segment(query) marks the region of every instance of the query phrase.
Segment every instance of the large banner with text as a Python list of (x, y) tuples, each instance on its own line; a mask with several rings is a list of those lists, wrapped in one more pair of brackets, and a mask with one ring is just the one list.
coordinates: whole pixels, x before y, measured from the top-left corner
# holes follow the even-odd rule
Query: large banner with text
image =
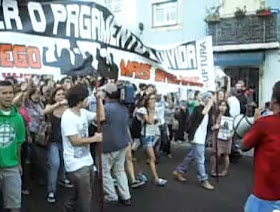
[(46, 2), (42, 3), (30, 1), (24, 4), (14, 0), (1, 0), (0, 5), (0, 72), (2, 77), (10, 76), (19, 77), (30, 74), (42, 74), (60, 76), (64, 74), (73, 75), (89, 75), (94, 74), (109, 78), (141, 83), (178, 86), (195, 86), (211, 90), (215, 90), (215, 81), (212, 42), (212, 38), (208, 36), (204, 39), (185, 43), (172, 48), (164, 49), (156, 49), (145, 46), (137, 36), (132, 33), (116, 20), (113, 14), (105, 7), (94, 2), (68, 1), (64, 3)]

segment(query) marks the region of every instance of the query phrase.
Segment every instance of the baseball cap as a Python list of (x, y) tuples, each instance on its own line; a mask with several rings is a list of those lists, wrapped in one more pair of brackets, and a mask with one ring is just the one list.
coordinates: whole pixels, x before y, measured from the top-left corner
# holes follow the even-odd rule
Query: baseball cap
[(108, 94), (113, 94), (111, 93), (117, 92), (118, 89), (116, 84), (112, 83), (108, 83), (106, 84), (100, 88), (101, 90)]

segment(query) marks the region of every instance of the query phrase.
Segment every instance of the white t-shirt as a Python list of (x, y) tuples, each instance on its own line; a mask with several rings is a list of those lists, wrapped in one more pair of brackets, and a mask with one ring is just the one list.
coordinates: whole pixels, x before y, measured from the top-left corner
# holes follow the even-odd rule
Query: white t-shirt
[(87, 145), (73, 146), (71, 142), (69, 141), (68, 136), (72, 136), (76, 135), (80, 137), (88, 137), (88, 126), (89, 122), (92, 122), (96, 115), (96, 114), (87, 110), (83, 109), (80, 110), (80, 116), (75, 114), (68, 108), (64, 113), (62, 117), (61, 124), (62, 137), (63, 145), (63, 154), (66, 172), (73, 172), (83, 167), (93, 165), (93, 159), (90, 152), (90, 146), (88, 143)]
[(155, 111), (157, 115), (157, 118), (158, 116), (160, 123), (158, 124), (162, 125), (165, 124), (165, 102), (163, 101), (159, 101), (161, 102), (156, 102), (156, 106)]
[(230, 116), (234, 118), (235, 117), (239, 115), (240, 115), (241, 111), (240, 103), (238, 99), (236, 98), (238, 97), (232, 96), (228, 98), (227, 102), (229, 106), (229, 110)]
[[(142, 128), (141, 134), (144, 136), (155, 136), (160, 134), (159, 127), (159, 123), (155, 124), (146, 124), (146, 129), (143, 127)], [(143, 117), (144, 115), (148, 115), (148, 112), (146, 108), (145, 107), (140, 107), (136, 113), (137, 118), (141, 121), (142, 125), (142, 126), (144, 126), (144, 121)], [(154, 118), (155, 122), (159, 120), (155, 112), (155, 116)]]
[(195, 133), (194, 138), (192, 142), (192, 143), (201, 144), (205, 144), (206, 140), (207, 132), (208, 123), (209, 119), (209, 115), (207, 115), (209, 114), (205, 115), (201, 123), (197, 129)]

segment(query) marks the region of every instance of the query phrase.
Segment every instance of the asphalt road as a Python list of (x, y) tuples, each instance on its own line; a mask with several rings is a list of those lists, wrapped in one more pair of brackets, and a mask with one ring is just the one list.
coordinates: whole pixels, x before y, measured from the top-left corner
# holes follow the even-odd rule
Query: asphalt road
[[(194, 165), (187, 175), (188, 182), (184, 183), (180, 183), (174, 180), (172, 176), (172, 171), (183, 158), (187, 151), (187, 146), (175, 146), (173, 153), (173, 159), (163, 158), (158, 166), (160, 176), (165, 178), (169, 181), (166, 187), (162, 188), (155, 187), (151, 183), (147, 183), (144, 187), (138, 189), (132, 190), (133, 205), (130, 207), (126, 207), (118, 205), (110, 206), (105, 206), (105, 212), (125, 212), (129, 211), (138, 212), (201, 212), (216, 212), (242, 212), (244, 204), (252, 189), (253, 179), (253, 162), (251, 157), (245, 157), (240, 160), (238, 164), (231, 165), (229, 174), (226, 178), (221, 178), (218, 183), (212, 177), (210, 180), (215, 186), (215, 191), (208, 191), (201, 188), (196, 178), (195, 172), (196, 170)], [(30, 181), (31, 195), (23, 197), (23, 212), (52, 212), (61, 211), (64, 199), (71, 190), (59, 187), (56, 204), (49, 204), (47, 201), (47, 190), (46, 186), (40, 186)], [(143, 159), (141, 165), (149, 177), (148, 167)], [(100, 211), (96, 196), (94, 206), (94, 211)], [(98, 185), (96, 185), (96, 193), (98, 193)], [(209, 156), (206, 158), (209, 160)]]

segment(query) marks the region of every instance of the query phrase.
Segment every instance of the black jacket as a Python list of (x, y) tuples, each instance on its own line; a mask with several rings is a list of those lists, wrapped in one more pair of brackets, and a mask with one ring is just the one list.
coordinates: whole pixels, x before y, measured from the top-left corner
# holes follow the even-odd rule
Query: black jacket
[[(204, 106), (203, 105), (199, 105), (195, 107), (193, 112), (189, 118), (186, 125), (186, 132), (188, 133), (188, 137), (189, 141), (192, 141), (194, 138), (194, 134), (195, 136), (196, 131), (202, 122), (204, 117), (204, 116), (202, 113)], [(212, 127), (213, 125), (214, 112), (213, 107), (212, 107), (209, 112), (208, 114), (209, 114), (208, 128), (207, 131), (208, 133), (211, 129), (211, 125)]]

